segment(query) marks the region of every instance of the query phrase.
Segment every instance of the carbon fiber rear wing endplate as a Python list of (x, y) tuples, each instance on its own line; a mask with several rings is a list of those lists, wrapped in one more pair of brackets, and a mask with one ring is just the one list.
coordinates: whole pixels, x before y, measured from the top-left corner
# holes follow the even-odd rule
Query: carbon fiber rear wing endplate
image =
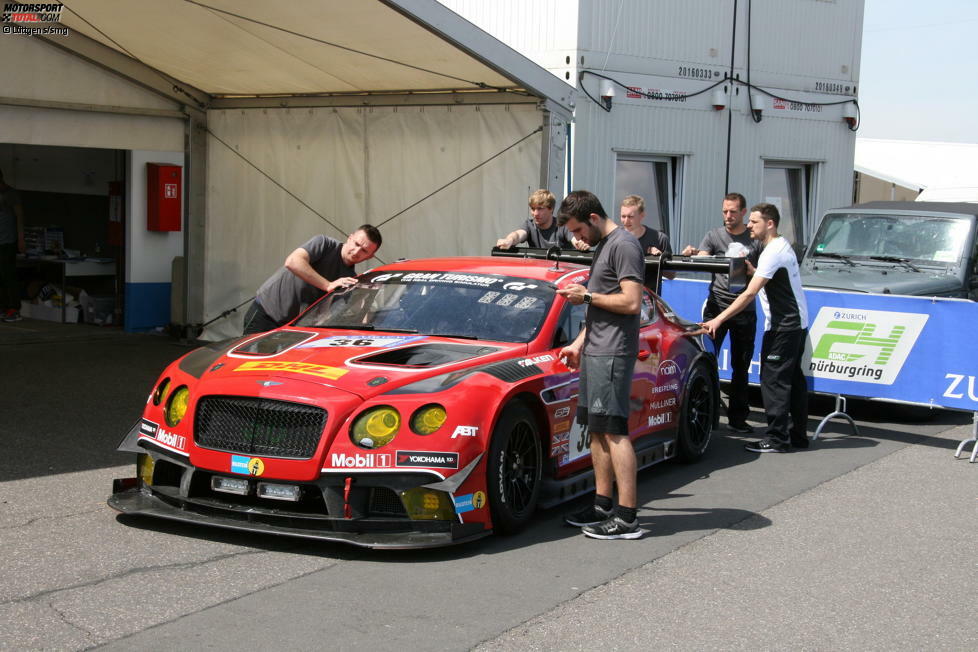
[[(663, 272), (684, 271), (707, 272), (729, 275), (731, 292), (737, 293), (745, 287), (747, 282), (746, 258), (667, 256), (645, 255), (645, 286), (659, 294), (661, 293), (661, 281)], [(573, 263), (590, 266), (592, 262), (593, 253), (589, 251), (580, 251), (573, 249), (565, 251), (556, 246), (549, 249), (535, 248), (522, 248), (502, 249), (494, 246), (490, 254), (494, 256), (548, 260)]]

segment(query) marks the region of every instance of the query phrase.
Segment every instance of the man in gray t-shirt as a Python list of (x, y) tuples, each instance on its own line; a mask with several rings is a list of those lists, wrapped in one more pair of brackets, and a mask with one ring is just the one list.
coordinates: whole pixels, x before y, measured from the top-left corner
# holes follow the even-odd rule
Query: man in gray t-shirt
[(244, 317), (244, 334), (262, 332), (276, 328), (292, 320), (306, 307), (320, 298), (325, 293), (355, 285), (355, 265), (373, 257), (383, 241), (376, 227), (365, 224), (349, 235), (345, 243), (320, 235), (314, 237), (289, 254), (283, 266), (259, 287), (255, 300)]
[[(578, 396), (578, 422), (587, 426), (591, 438), (590, 449), (596, 484), (594, 504), (565, 518), (568, 524), (580, 526), (586, 536), (602, 539), (636, 539), (645, 532), (638, 526), (637, 513), (636, 459), (628, 431), (632, 377), (637, 353), (644, 272), (644, 256), (637, 239), (608, 218), (597, 197), (586, 191), (574, 191), (562, 201), (558, 219), (578, 239), (595, 248), (588, 287), (573, 283), (556, 291), (571, 304), (588, 304), (585, 326), (573, 343), (561, 349), (560, 357), (570, 369), (580, 369)], [(613, 510), (612, 491), (617, 482), (618, 506)]]
[[(749, 302), (742, 311), (719, 326), (712, 340), (718, 356), (725, 336), (730, 333), (730, 357), (731, 379), (727, 410), (728, 428), (736, 432), (749, 433), (754, 430), (746, 421), (750, 413), (748, 393), (748, 374), (753, 354), (756, 335), (756, 316), (754, 302)], [(723, 226), (710, 230), (704, 237), (697, 250), (690, 245), (683, 249), (683, 255), (746, 256), (749, 263), (748, 268), (749, 272), (757, 262), (760, 250), (756, 241), (752, 239), (744, 221), (746, 213), (746, 199), (740, 193), (728, 193), (722, 201)], [(710, 285), (708, 298), (703, 311), (703, 321), (710, 321), (734, 302), (740, 293), (731, 292), (727, 274), (714, 274)]]
[(514, 247), (521, 243), (526, 242), (528, 247), (548, 249), (553, 246), (558, 246), (562, 249), (569, 249), (573, 247), (582, 250), (588, 250), (588, 245), (574, 240), (567, 227), (559, 225), (553, 214), (556, 203), (556, 198), (549, 190), (539, 189), (530, 195), (528, 202), (531, 215), (523, 223), (521, 227), (511, 232), (504, 237), (497, 240), (496, 247), (507, 249)]

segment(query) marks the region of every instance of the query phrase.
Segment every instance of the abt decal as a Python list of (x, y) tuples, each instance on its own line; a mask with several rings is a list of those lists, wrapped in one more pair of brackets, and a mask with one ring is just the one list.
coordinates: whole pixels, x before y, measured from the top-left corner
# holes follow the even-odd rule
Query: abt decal
[(343, 453), (332, 453), (330, 461), (332, 468), (387, 468), (391, 467), (392, 455), (379, 453), (357, 453), (350, 455)]
[(475, 426), (470, 426), (458, 425), (450, 438), (455, 439), (458, 437), (473, 437), (477, 436), (479, 428)]
[(396, 467), (413, 467), (458, 469), (459, 457), (458, 453), (452, 452), (403, 451), (396, 451)]
[(976, 376), (950, 373), (948, 373), (945, 377), (949, 382), (942, 396), (954, 399), (961, 399), (965, 398), (965, 391), (969, 400), (978, 402), (978, 393), (976, 393)]
[(877, 384), (892, 384), (897, 378), (906, 359), (924, 328), (929, 316), (925, 314), (852, 309), (825, 306), (821, 308), (810, 330), (811, 354), (807, 369), (813, 377)]

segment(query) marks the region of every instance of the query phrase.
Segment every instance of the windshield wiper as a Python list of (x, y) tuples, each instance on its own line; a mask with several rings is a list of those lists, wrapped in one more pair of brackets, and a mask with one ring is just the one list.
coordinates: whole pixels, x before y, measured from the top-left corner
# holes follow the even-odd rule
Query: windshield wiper
[(897, 262), (916, 272), (922, 272), (919, 268), (908, 261), (910, 259), (892, 256), (870, 256), (869, 259), (888, 262)]
[(379, 330), (383, 332), (403, 333), (410, 334), (417, 334), (419, 330), (410, 328), (394, 328), (382, 326), (370, 325), (370, 330)]
[(335, 324), (332, 323), (319, 326), (321, 328), (356, 330), (366, 330), (371, 331), (375, 330), (375, 326), (372, 324), (366, 324), (362, 323), (358, 324)]
[(817, 257), (826, 257), (840, 260), (844, 262), (850, 266), (856, 266), (848, 256), (842, 254), (831, 252), (825, 252), (815, 251), (813, 255)]

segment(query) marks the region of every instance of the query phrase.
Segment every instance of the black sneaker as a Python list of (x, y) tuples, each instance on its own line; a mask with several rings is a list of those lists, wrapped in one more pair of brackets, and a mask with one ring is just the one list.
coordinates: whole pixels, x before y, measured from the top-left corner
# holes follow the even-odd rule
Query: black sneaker
[(785, 453), (790, 451), (790, 444), (774, 438), (766, 438), (759, 441), (746, 444), (745, 448), (747, 451), (761, 453)]
[(582, 528), (582, 533), (591, 538), (610, 540), (608, 539), (637, 539), (642, 537), (647, 532), (639, 527), (637, 519), (629, 523), (623, 520), (618, 516), (613, 516), (597, 524), (587, 526)]
[(569, 525), (577, 527), (582, 527), (594, 525), (604, 522), (612, 516), (613, 512), (602, 508), (592, 504), (585, 508), (576, 512), (566, 515), (564, 520)]
[(728, 430), (741, 433), (748, 434), (753, 433), (754, 431), (753, 427), (745, 422), (736, 423), (732, 422), (728, 422)]
[(801, 449), (806, 449), (810, 447), (810, 442), (807, 436), (803, 438), (798, 438), (792, 437), (791, 442), (791, 447)]

